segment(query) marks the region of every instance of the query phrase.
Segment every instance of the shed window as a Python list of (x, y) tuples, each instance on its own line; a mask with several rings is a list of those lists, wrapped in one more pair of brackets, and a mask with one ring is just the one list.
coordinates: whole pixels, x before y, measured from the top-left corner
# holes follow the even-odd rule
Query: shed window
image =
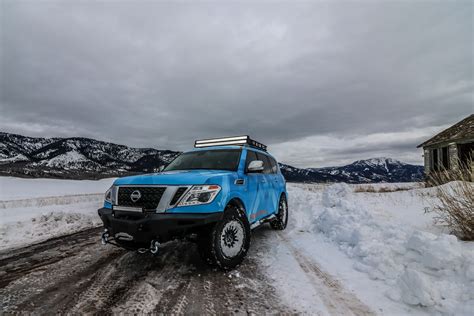
[(469, 168), (469, 166), (472, 160), (474, 160), (474, 143), (465, 143), (467, 144), (462, 144), (458, 145), (458, 150), (460, 163), (460, 167), (464, 169)]
[(432, 152), (432, 170), (435, 171), (439, 171), (438, 151), (438, 150), (439, 149), (433, 149)]
[(447, 147), (442, 147), (441, 150), (441, 163), (442, 169), (446, 169), (446, 170), (450, 168), (449, 161), (449, 148)]

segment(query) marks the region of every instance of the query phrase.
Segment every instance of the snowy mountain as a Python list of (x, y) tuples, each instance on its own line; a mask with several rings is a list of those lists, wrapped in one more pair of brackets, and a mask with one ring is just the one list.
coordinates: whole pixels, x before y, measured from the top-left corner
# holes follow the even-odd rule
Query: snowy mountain
[(149, 148), (133, 148), (121, 145), (84, 138), (36, 138), (6, 133), (0, 133), (0, 174), (6, 175), (38, 177), (73, 178), (99, 178), (137, 173), (152, 172), (161, 166), (170, 162), (179, 152)]
[(340, 182), (344, 181), (343, 177), (339, 176), (334, 176), (328, 173), (316, 171), (312, 169), (297, 168), (283, 163), (279, 163), (280, 169), (286, 180), (292, 182), (305, 182), (309, 183), (314, 182), (314, 183), (329, 182)]
[[(85, 138), (36, 138), (0, 132), (0, 175), (5, 175), (29, 177), (46, 177), (82, 179), (111, 177), (131, 174), (152, 172), (161, 166), (169, 163), (179, 152), (167, 150), (159, 150), (151, 148), (136, 148)], [(400, 182), (421, 181), (423, 177), (423, 167), (406, 164), (389, 158), (376, 158), (357, 161), (347, 166), (312, 169), (297, 168), (284, 164), (279, 165), (287, 181), (296, 182), (341, 182), (356, 183), (379, 182)]]
[(346, 179), (345, 182), (354, 183), (381, 182), (405, 182), (422, 181), (424, 176), (424, 170), (423, 166), (407, 164), (394, 159), (382, 157), (383, 158), (375, 158), (364, 160), (360, 160), (348, 165), (340, 167), (334, 167), (315, 169), (336, 176), (341, 176)]
[(282, 172), (289, 181), (302, 182), (336, 182), (359, 183), (384, 182), (405, 182), (422, 181), (424, 176), (423, 170), (423, 166), (411, 165), (389, 158), (374, 158), (365, 160), (358, 160), (348, 165), (337, 167), (316, 168), (302, 169), (295, 168), (287, 165), (281, 165)]

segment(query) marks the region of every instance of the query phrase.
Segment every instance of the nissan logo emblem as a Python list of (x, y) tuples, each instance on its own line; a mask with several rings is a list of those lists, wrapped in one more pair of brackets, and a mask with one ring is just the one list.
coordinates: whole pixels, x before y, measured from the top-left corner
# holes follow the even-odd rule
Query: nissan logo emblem
[(138, 201), (141, 197), (141, 195), (140, 191), (136, 190), (132, 192), (130, 196), (130, 199), (134, 202)]

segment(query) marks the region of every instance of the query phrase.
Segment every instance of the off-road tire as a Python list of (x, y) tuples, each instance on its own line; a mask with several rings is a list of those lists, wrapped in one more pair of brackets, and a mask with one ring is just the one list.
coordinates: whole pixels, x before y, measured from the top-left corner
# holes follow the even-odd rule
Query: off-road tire
[(212, 266), (216, 266), (224, 270), (230, 270), (234, 268), (242, 262), (246, 255), (250, 245), (250, 225), (243, 211), (234, 206), (230, 205), (225, 210), (222, 220), (202, 231), (198, 236), (198, 250), (203, 260)]
[(270, 222), (271, 227), (276, 230), (283, 230), (286, 228), (288, 220), (288, 206), (285, 195), (281, 195), (278, 208), (278, 213), (273, 221)]

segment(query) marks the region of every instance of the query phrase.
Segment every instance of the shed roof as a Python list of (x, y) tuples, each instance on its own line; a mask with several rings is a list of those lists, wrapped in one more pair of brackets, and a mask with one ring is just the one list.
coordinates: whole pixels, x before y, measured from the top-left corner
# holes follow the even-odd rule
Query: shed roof
[(470, 139), (470, 138), (474, 139), (474, 114), (470, 115), (461, 121), (448, 128), (437, 134), (433, 137), (421, 144), (417, 146), (417, 148), (435, 145), (441, 143), (459, 140), (464, 139)]

